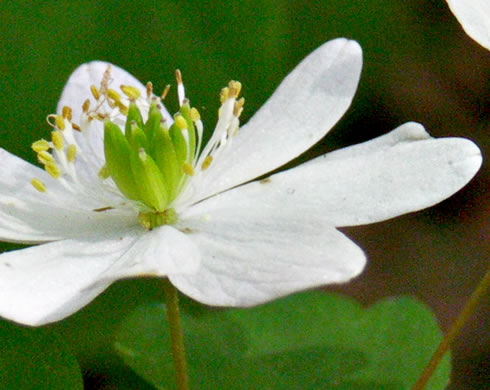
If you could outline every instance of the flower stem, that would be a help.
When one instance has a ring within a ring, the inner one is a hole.
[[[178,302],[178,294],[176,289],[167,278],[164,281],[164,288],[167,317],[169,325],[171,338],[173,359],[175,374],[176,385],[178,390],[190,390],[189,379],[187,371],[187,362],[186,362],[182,327]]]
[[[451,326],[439,345],[437,349],[432,356],[421,375],[411,389],[412,390],[423,390],[435,370],[449,348],[449,347],[461,330],[464,325],[472,315],[474,313],[479,302],[484,295],[490,284],[490,269],[489,269],[482,280],[477,287],[456,319]]]

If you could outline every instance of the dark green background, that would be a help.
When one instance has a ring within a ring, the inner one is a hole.
[[[463,136],[475,140],[487,156],[488,141],[490,54],[466,36],[442,0],[392,1],[388,0],[314,1],[259,0],[251,1],[64,1],[0,1],[0,146],[34,163],[30,143],[48,134],[45,117],[54,110],[63,86],[71,71],[81,63],[95,59],[110,61],[128,70],[142,81],[152,80],[157,91],[172,81],[175,68],[182,69],[189,99],[201,110],[206,128],[211,129],[215,123],[219,89],[231,78],[242,81],[246,104],[243,116],[244,122],[262,105],[285,75],[309,52],[327,40],[341,36],[357,40],[363,48],[365,62],[358,92],[351,108],[327,138],[301,159],[306,159],[329,150],[365,140],[384,133],[408,120],[420,121],[435,136]],[[355,281],[340,289],[368,303],[382,296],[401,294],[415,295],[432,306],[445,330],[484,273],[488,263],[489,210],[488,193],[489,171],[485,165],[475,180],[453,198],[430,210],[373,226],[345,229],[369,254],[369,264],[365,273]],[[159,282],[154,280],[120,281],[88,307],[69,319],[51,327],[69,340],[86,373],[87,383],[98,386],[129,376],[109,354],[113,330],[122,315],[137,303],[160,299]],[[489,350],[488,297],[454,346],[454,389],[478,389],[490,379],[485,375],[484,359]],[[9,250],[19,246],[3,244],[1,250]]]

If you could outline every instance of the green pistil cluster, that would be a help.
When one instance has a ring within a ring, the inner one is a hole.
[[[168,207],[182,190],[189,176],[193,175],[197,151],[194,121],[199,120],[199,113],[186,102],[180,107],[180,111],[174,116],[174,122],[169,129],[161,113],[158,100],[150,105],[147,122],[144,122],[140,110],[134,102],[129,103],[124,134],[119,126],[108,120],[104,123],[104,149],[106,161],[106,168],[101,171],[102,176],[110,175],[121,192],[128,198],[140,202],[149,208],[141,212],[139,219],[141,224],[147,229],[164,224],[174,223],[176,219],[175,211]]]

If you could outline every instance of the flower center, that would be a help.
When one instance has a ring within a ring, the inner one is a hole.
[[[185,188],[211,166],[214,160],[225,148],[229,147],[231,138],[237,133],[239,126],[239,117],[243,109],[244,98],[237,99],[242,86],[238,81],[232,81],[220,92],[221,105],[217,125],[209,141],[202,151],[203,126],[198,110],[191,106],[186,96],[180,71],[176,70],[177,90],[180,109],[173,117],[173,123],[168,123],[162,112],[162,105],[170,86],[166,87],[161,97],[154,96],[151,82],[146,84],[146,97],[134,86],[120,85],[121,93],[110,87],[110,67],[107,68],[99,88],[93,85],[89,88],[96,103],[95,108],[91,108],[88,98],[83,104],[80,125],[72,123],[72,109],[64,106],[61,115],[48,115],[48,122],[53,128],[50,141],[42,139],[33,143],[32,147],[48,174],[62,183],[71,192],[79,193],[82,186],[84,194],[89,181],[91,188],[97,187],[112,196],[98,196],[101,207],[94,208],[93,212],[102,212],[123,207],[137,210],[139,223],[147,230],[161,225],[175,223],[178,218],[174,207]],[[93,134],[92,122],[103,122],[103,140],[100,146],[105,158],[101,159],[100,152],[89,137],[101,137],[101,134]],[[35,177],[30,183],[40,192],[47,192],[46,184]],[[115,191],[120,193],[119,202],[113,200]],[[84,179],[82,183],[79,173],[84,170]]]

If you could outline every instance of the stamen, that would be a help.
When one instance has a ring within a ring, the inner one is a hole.
[[[123,115],[127,116],[128,114],[128,107],[122,103],[120,102],[119,102],[116,104],[119,109],[119,110]]]
[[[161,100],[163,101],[166,97],[170,89],[171,85],[169,83],[165,88],[161,96]]]
[[[92,94],[95,100],[98,101],[100,97],[100,94],[98,90],[95,85],[91,85],[90,88]]]
[[[39,162],[40,162],[45,165],[52,163],[55,163],[55,161],[53,157],[49,152],[45,151],[40,151],[37,155]]]
[[[109,63],[104,73],[101,81],[100,92],[102,94],[106,94],[107,92],[108,86],[110,82],[110,76],[111,66]]]
[[[188,163],[186,161],[183,165],[183,171],[186,175],[191,176],[195,175],[194,174],[194,170],[192,166]]]
[[[45,169],[48,174],[54,178],[57,179],[61,176],[61,171],[57,164],[53,162],[51,163],[52,162],[45,164]]]
[[[102,113],[97,112],[95,115],[95,118],[101,121],[103,121],[108,118],[108,114]]]
[[[238,117],[240,116],[242,111],[243,111],[243,107],[245,102],[245,100],[243,97],[241,98],[235,102],[233,112],[234,116]]]
[[[223,105],[228,98],[229,92],[229,88],[227,87],[225,87],[221,89],[220,94],[220,101]]]
[[[64,106],[62,109],[62,114],[63,118],[68,119],[70,122],[72,118],[72,109],[69,107],[68,106]]]
[[[64,118],[62,116],[56,115],[54,116],[56,125],[60,130],[64,130],[65,128]]]
[[[146,89],[147,99],[150,99],[152,95],[153,91],[153,86],[151,82],[149,80],[146,85]]]
[[[53,131],[51,134],[52,142],[55,148],[59,151],[60,151],[63,149],[64,143],[64,139],[62,133],[59,131]]]
[[[177,84],[183,84],[182,75],[180,70],[178,68],[175,73],[176,77]]]
[[[178,68],[176,71],[177,91],[179,103],[179,104],[181,107],[184,103],[185,95],[185,91],[183,83],[181,71]]]
[[[38,153],[42,151],[46,151],[50,149],[50,146],[47,140],[42,139],[33,143],[31,147],[32,148],[34,152]]]
[[[82,105],[82,109],[84,113],[88,113],[90,105],[90,103],[89,99],[86,99]]]
[[[46,192],[46,187],[44,183],[40,180],[36,178],[35,178],[31,180],[31,182],[32,186],[37,190],[42,193]]]
[[[74,162],[76,158],[76,154],[77,150],[76,145],[72,144],[68,146],[67,151],[67,158],[68,162]]]
[[[228,87],[229,91],[229,95],[227,96],[235,98],[238,97],[239,94],[241,90],[241,83],[233,80],[229,82]]]
[[[209,155],[207,155],[203,163],[202,164],[201,168],[203,171],[207,169],[211,164],[213,160],[213,157]]]
[[[140,96],[140,92],[136,87],[124,85],[121,85],[120,87],[123,93],[130,99],[135,100],[139,98]]]
[[[121,95],[116,91],[112,89],[108,89],[107,92],[107,96],[112,99],[117,103],[118,101],[119,103],[121,99]]]
[[[71,124],[73,129],[80,132],[82,131],[80,127],[77,125],[73,123]]]

